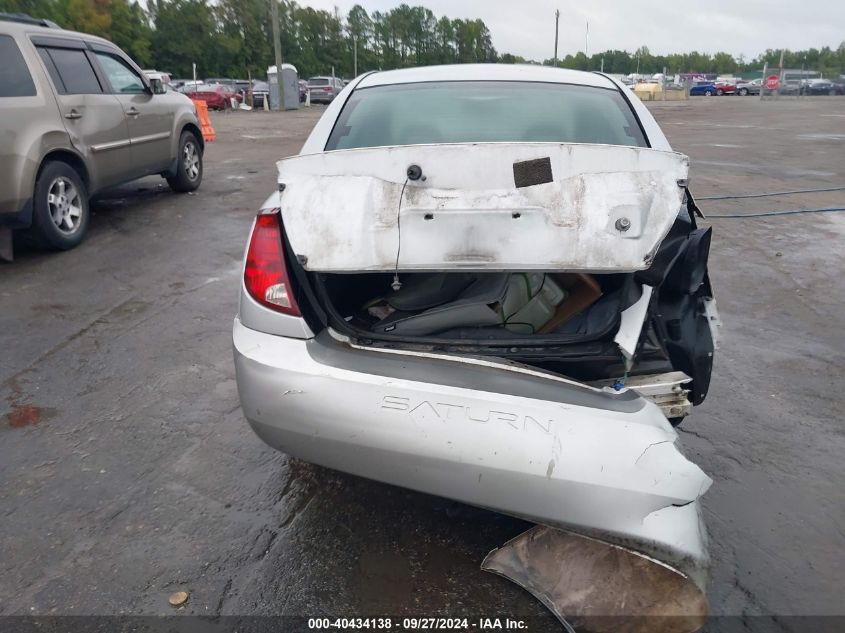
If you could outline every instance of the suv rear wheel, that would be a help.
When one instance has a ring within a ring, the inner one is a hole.
[[[33,227],[42,244],[55,250],[67,250],[75,247],[81,242],[88,228],[89,216],[89,203],[87,190],[78,172],[65,162],[55,160],[46,163],[42,168],[35,185],[33,205]]]
[[[202,180],[203,169],[202,158],[202,149],[195,135],[188,131],[183,131],[180,138],[176,174],[172,177],[168,177],[167,181],[172,190],[176,192],[191,192],[198,188]]]

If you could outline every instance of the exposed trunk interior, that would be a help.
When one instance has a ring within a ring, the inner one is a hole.
[[[333,274],[324,273],[311,275],[317,300],[325,310],[332,327],[364,344],[385,347],[406,347],[440,352],[496,356],[564,374],[577,380],[597,380],[621,376],[625,371],[625,360],[614,340],[623,312],[641,297],[641,287],[632,273],[593,275],[581,273],[541,273],[533,272],[474,273],[460,272],[430,273],[399,273],[398,278],[389,273]],[[641,359],[647,371],[668,371],[672,368],[659,344],[655,344]]]
[[[646,271],[605,273],[519,271],[345,272],[308,272],[294,256],[287,261],[294,272],[299,303],[313,328],[330,327],[360,345],[447,354],[495,357],[554,372],[582,382],[615,380],[680,371],[690,378],[690,403],[701,404],[708,391],[714,344],[709,320],[717,320],[707,270],[711,230],[695,228],[694,203],[689,197]],[[618,336],[624,313],[644,296],[649,291],[644,316],[634,324],[634,343],[628,354],[623,353]]]
[[[595,340],[610,331],[617,324],[618,313],[636,299],[632,275],[545,274],[536,272],[486,273],[445,272],[441,273],[407,273],[396,276],[388,273],[328,274],[322,276],[324,295],[350,328],[371,334],[390,334],[403,339],[421,339],[445,342],[471,342],[477,344],[537,343],[540,339],[561,342],[581,342]]]

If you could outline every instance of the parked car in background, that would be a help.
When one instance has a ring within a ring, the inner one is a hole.
[[[187,93],[193,90],[198,86],[203,85],[203,82],[199,80],[179,80],[178,85],[176,88],[179,92]]]
[[[191,86],[184,88],[184,93],[192,99],[205,101],[209,109],[218,110],[226,110],[232,108],[232,99],[234,99],[239,103],[243,101],[243,97],[234,91],[232,87],[224,84],[201,84],[197,86]]]
[[[307,87],[310,92],[312,103],[330,103],[343,88],[343,82],[339,78],[327,77],[314,77],[307,80]]]
[[[699,499],[712,481],[681,453],[674,425],[707,395],[712,365],[715,307],[707,266],[711,228],[697,228],[694,204],[685,189],[690,159],[673,151],[650,111],[624,85],[604,75],[549,67],[469,64],[375,72],[356,78],[316,124],[298,156],[283,159],[249,233],[233,338],[237,385],[244,416],[257,434],[272,447],[308,462],[610,540],[685,569],[706,566],[707,554]]]
[[[208,78],[202,83],[209,84],[219,84],[230,88],[233,92],[245,95],[249,87],[250,83],[249,81],[244,79],[222,78]]]
[[[244,101],[244,94],[238,91],[234,85],[222,85],[223,91],[228,101],[229,108],[236,107]]]
[[[724,81],[720,82],[715,82],[716,94],[719,96],[736,94],[737,90],[737,86],[733,83]]]
[[[831,81],[833,89],[835,95],[845,95],[845,78],[842,77],[834,79]]]
[[[179,94],[184,94],[174,88],[167,73],[161,73],[157,71],[151,71],[143,71],[145,75],[149,80],[154,92],[158,93],[165,92],[175,92]]]
[[[175,192],[195,191],[202,181],[203,139],[193,104],[184,95],[164,90],[161,81],[156,88],[128,55],[107,40],[92,35],[64,30],[41,20],[0,14],[0,157],[0,232],[9,238],[13,229],[28,229],[46,247],[63,250],[75,247],[83,238],[89,226],[89,198],[108,187],[152,174],[162,174]]]
[[[814,78],[802,82],[801,94],[812,95],[836,95],[836,89],[832,81],[822,78]]]
[[[149,77],[153,75],[160,79],[162,83],[168,84],[172,81],[171,77],[169,73],[156,70],[152,69],[144,70],[142,72]]]
[[[717,88],[715,83],[707,81],[700,81],[698,82],[694,82],[689,91],[689,96],[711,96],[717,94]]]
[[[737,93],[741,96],[754,95],[759,95],[761,90],[762,83],[762,79],[758,78],[750,81],[741,81],[737,82],[736,89]]]
[[[232,84],[230,84],[231,88],[241,97],[240,102],[246,102],[246,97],[250,90],[251,86],[251,82],[249,80],[240,79],[234,80]]]
[[[267,101],[269,106],[269,84],[266,82],[258,80],[254,80],[249,92],[249,99],[253,107],[258,108],[263,108],[266,99]]]

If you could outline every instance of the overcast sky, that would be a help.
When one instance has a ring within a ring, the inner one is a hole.
[[[711,0],[696,2],[689,0],[497,0],[405,0],[407,4],[427,6],[439,17],[483,19],[492,33],[494,45],[499,53],[508,52],[537,60],[551,58],[554,50],[554,11],[561,10],[559,56],[584,50],[586,21],[589,20],[589,53],[615,48],[632,51],[644,44],[654,54],[696,51],[710,53],[725,51],[749,59],[769,48],[802,49],[827,45],[836,48],[845,38],[845,0]],[[298,0],[299,4],[332,11],[335,5],[345,15],[352,6],[359,3],[370,13],[376,10],[385,11],[401,4],[400,0]]]

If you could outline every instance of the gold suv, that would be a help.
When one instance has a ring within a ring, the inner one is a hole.
[[[193,103],[185,95],[165,90],[160,82],[150,80],[124,52],[108,41],[95,36],[60,29],[48,21],[15,14],[0,14],[0,139],[0,258],[12,259],[12,229],[29,229],[44,247],[61,250],[73,248],[83,240],[90,219],[89,198],[105,188],[156,173],[166,178],[173,191],[186,192],[198,189],[202,179],[203,140]]]

